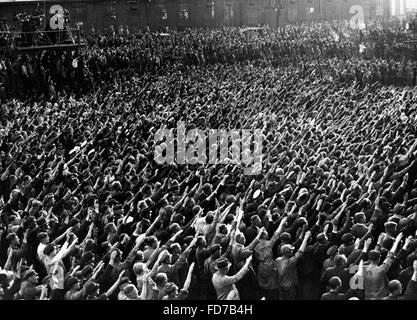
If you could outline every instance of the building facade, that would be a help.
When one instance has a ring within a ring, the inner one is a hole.
[[[352,6],[359,5],[363,8],[364,18],[379,17],[389,18],[393,11],[391,2],[394,1],[396,6],[400,3],[405,3],[405,0],[68,0],[64,1],[46,0],[44,1],[12,1],[0,2],[0,17],[12,21],[14,14],[25,11],[29,12],[37,7],[49,12],[50,6],[59,4],[70,12],[73,25],[80,23],[85,30],[94,29],[103,29],[109,26],[128,25],[130,30],[134,31],[148,26],[152,29],[162,29],[166,27],[211,27],[227,25],[240,26],[256,26],[267,25],[274,27],[290,23],[328,19],[348,19],[356,13],[351,11]]]

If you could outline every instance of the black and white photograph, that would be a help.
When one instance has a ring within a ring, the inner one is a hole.
[[[283,301],[364,300],[417,300],[417,0],[0,0],[0,300],[95,300],[111,300],[123,309],[119,300],[147,300],[155,319],[181,315],[183,319],[222,315],[254,316],[269,301]]]

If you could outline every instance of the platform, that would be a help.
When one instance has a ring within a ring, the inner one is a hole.
[[[15,47],[14,51],[15,50],[19,52],[30,52],[34,51],[53,50],[73,50],[77,49],[81,47],[85,47],[87,43],[76,43],[74,44],[60,44],[52,45],[54,44],[48,45],[33,46],[27,47]]]

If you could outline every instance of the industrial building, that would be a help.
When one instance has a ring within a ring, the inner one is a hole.
[[[380,17],[389,18],[393,12],[399,14],[405,14],[405,0],[103,0],[70,0],[66,1],[47,0],[43,1],[0,1],[0,16],[10,21],[16,13],[33,10],[37,6],[48,12],[51,6],[58,4],[62,6],[70,12],[73,24],[80,24],[87,30],[92,28],[101,29],[111,26],[126,25],[133,31],[148,26],[152,29],[159,29],[167,27],[211,27],[228,25],[241,26],[250,26],[267,25],[274,27],[291,23],[328,19],[348,18],[355,14],[351,12],[352,6],[359,5],[363,7],[364,17]]]

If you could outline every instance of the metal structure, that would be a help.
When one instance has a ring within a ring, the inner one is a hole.
[[[52,31],[54,30],[42,31],[23,32],[21,31],[14,32],[6,31],[0,31],[0,38],[2,38],[3,48],[5,47],[13,51],[22,52],[29,52],[43,50],[75,50],[85,45],[80,36],[80,29],[66,28],[66,30]]]
[[[69,50],[74,51],[85,45],[85,41],[81,38],[81,32],[79,28],[71,28],[69,12],[58,5],[51,8],[48,22],[45,18],[46,12],[36,8],[31,15],[25,11],[15,15],[13,23],[10,27],[5,20],[1,21],[0,32],[0,49],[3,53],[4,51],[18,54],[23,53],[28,54],[45,50]]]

